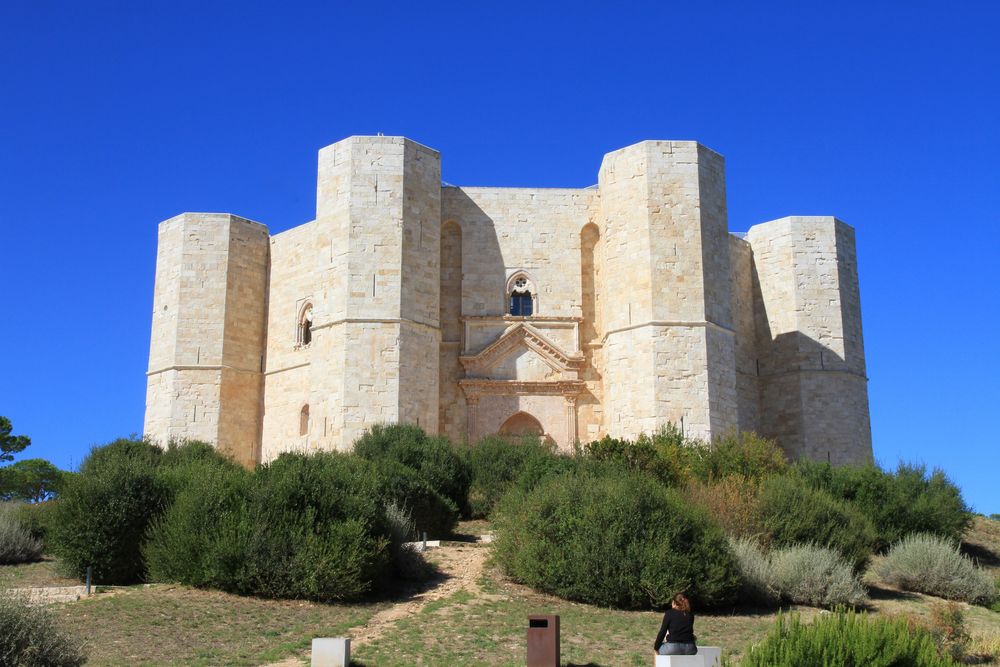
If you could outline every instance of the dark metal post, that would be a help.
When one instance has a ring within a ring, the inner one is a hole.
[[[528,619],[527,642],[527,667],[560,667],[560,624],[558,615],[530,615]]]
[[[89,565],[86,570],[86,595],[89,596],[91,595],[91,581],[92,569]]]

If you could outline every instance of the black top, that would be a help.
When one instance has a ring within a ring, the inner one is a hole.
[[[671,608],[665,612],[662,623],[656,638],[653,651],[658,651],[666,635],[668,643],[695,643],[695,637],[693,632],[694,614],[684,612]]]

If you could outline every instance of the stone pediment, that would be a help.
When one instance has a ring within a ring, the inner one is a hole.
[[[558,379],[575,380],[584,363],[584,357],[579,354],[569,354],[535,328],[521,321],[509,329],[494,342],[475,355],[459,357],[468,376],[479,377],[489,377],[493,369],[510,357],[520,354],[527,350],[533,353],[552,370]]]

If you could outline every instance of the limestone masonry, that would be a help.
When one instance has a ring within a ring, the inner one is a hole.
[[[690,435],[708,439],[736,428],[775,438],[789,454],[842,463],[871,461],[872,453],[854,230],[834,217],[789,217],[756,225],[744,236],[728,232],[723,157],[693,141],[646,141],[605,155],[596,186],[580,189],[452,187],[441,182],[439,153],[402,137],[351,137],[319,151],[316,219],[271,237],[264,225],[226,213],[185,213],[160,223],[144,431],[154,441],[193,437],[214,443],[246,464],[271,460],[284,450],[346,450],[369,425],[404,421],[457,440],[474,440],[486,434],[538,434],[563,448],[605,436],[632,438],[672,421]]]

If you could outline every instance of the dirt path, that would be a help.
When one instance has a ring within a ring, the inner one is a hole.
[[[351,639],[352,651],[357,647],[373,642],[387,633],[400,621],[418,612],[431,602],[446,598],[464,589],[475,596],[481,596],[479,583],[489,551],[485,545],[476,543],[460,544],[451,543],[427,552],[427,559],[438,567],[443,575],[431,588],[410,596],[375,614],[363,625],[350,628],[344,634]],[[296,667],[303,664],[304,657],[293,657],[267,666],[270,667]]]
[[[428,553],[428,559],[442,571],[444,577],[436,586],[376,614],[363,626],[352,628],[346,633],[352,639],[352,647],[364,645],[381,637],[399,621],[418,612],[430,602],[446,598],[463,589],[474,595],[480,592],[478,582],[483,572],[483,565],[490,550],[475,544],[443,546]]]

